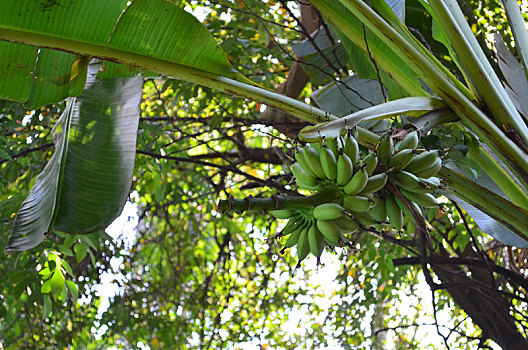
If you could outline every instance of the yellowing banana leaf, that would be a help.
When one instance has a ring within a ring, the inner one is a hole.
[[[446,104],[440,99],[429,97],[408,97],[397,100],[388,102],[361,110],[342,118],[329,122],[306,127],[299,132],[299,139],[310,142],[319,140],[322,136],[330,138],[334,138],[339,136],[344,127],[352,127],[356,125],[361,121],[374,120],[389,118],[396,115],[405,114],[413,116],[419,116],[429,111],[447,108]]]
[[[125,0],[80,0],[76,1],[60,0],[45,2],[36,2],[32,0],[1,0],[0,5],[0,39],[13,42],[0,42],[0,74],[3,78],[0,84],[0,97],[27,103],[30,108],[62,100],[68,96],[72,65],[77,57],[70,53],[41,49],[34,46],[61,48],[90,56],[97,51],[103,59],[105,52],[112,50],[141,57],[153,58],[177,64],[197,70],[233,78],[239,76],[232,68],[224,53],[202,23],[178,6],[163,0],[145,0],[129,2]],[[122,74],[128,76],[137,74],[136,70],[123,70]],[[36,46],[22,45],[26,43]]]
[[[37,177],[31,192],[22,204],[15,218],[11,236],[5,250],[10,251],[27,250],[41,243],[46,233],[53,229],[72,234],[81,234],[93,232],[106,227],[110,223],[120,214],[130,189],[134,165],[137,130],[142,89],[142,81],[141,77],[109,79],[101,81],[94,79],[99,67],[91,66],[85,91],[77,98],[70,98],[66,108],[53,130],[55,153],[44,169]]]

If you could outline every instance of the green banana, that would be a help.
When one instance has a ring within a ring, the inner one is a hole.
[[[404,189],[409,189],[414,188],[419,186],[420,182],[419,178],[413,174],[406,171],[400,171],[391,174],[391,177],[395,184]]]
[[[441,184],[440,178],[436,177],[429,177],[431,178],[423,179],[425,178],[420,178],[421,182],[425,183],[427,186],[433,190],[439,189],[437,188],[442,185]]]
[[[334,220],[333,221],[340,227],[342,234],[349,234],[354,232],[359,229],[359,223],[358,221],[345,216],[344,216]]]
[[[387,217],[386,210],[385,199],[381,197],[378,197],[377,204],[369,209],[369,211],[376,220],[381,221],[385,221]]]
[[[413,150],[409,149],[402,149],[404,150],[400,151],[396,154],[390,159],[388,164],[388,168],[394,168],[394,170],[401,170],[405,168],[411,161],[414,155]]]
[[[441,168],[442,166],[442,162],[441,158],[438,157],[435,161],[430,167],[420,171],[415,172],[415,175],[422,178],[428,178],[433,176],[437,174]]]
[[[394,146],[392,138],[389,134],[385,134],[385,135],[381,137],[379,142],[378,143],[376,151],[378,156],[379,161],[385,166],[387,166],[389,162],[392,157],[394,149]]]
[[[411,161],[404,169],[409,172],[416,173],[428,168],[431,167],[438,157],[438,151],[434,150],[426,151],[418,155],[415,155]]]
[[[313,147],[309,145],[305,145],[303,152],[303,156],[305,159],[306,163],[308,166],[312,171],[314,173],[320,178],[324,178],[326,177],[321,165],[319,151],[317,150]]]
[[[338,224],[334,221],[317,220],[316,224],[317,227],[324,237],[325,241],[329,244],[333,246],[340,246],[340,242],[339,242],[342,237],[342,232]]]
[[[371,205],[371,202],[369,198],[361,196],[355,195],[345,195],[344,198],[343,202],[343,206],[347,211],[352,212],[363,212],[369,209]]]
[[[351,137],[357,140],[359,136],[358,129],[355,127],[351,128],[347,128],[347,133],[345,134],[349,137]]]
[[[370,153],[365,157],[364,157],[362,162],[365,166],[365,168],[368,174],[371,175],[375,169],[378,163],[378,158],[376,153]]]
[[[351,160],[353,165],[356,166],[359,160],[359,146],[356,139],[351,136],[349,136],[345,138],[344,148],[344,152],[348,155]]]
[[[318,230],[316,225],[311,225],[311,226],[308,231],[308,240],[311,253],[318,258],[320,257],[324,250],[326,244],[324,238],[324,236]]]
[[[323,183],[319,183],[315,185],[310,185],[306,184],[298,178],[297,177],[296,182],[297,186],[301,189],[307,190],[315,192],[320,190],[322,189],[324,184]]]
[[[380,190],[386,185],[388,177],[386,173],[381,173],[372,176],[368,178],[368,180],[364,188],[361,190],[360,195],[362,195],[374,193]]]
[[[398,197],[394,197],[394,199],[396,203],[401,210],[403,212],[404,216],[408,217],[410,220],[415,221],[414,218],[414,217],[411,211]],[[408,201],[409,205],[414,202],[411,201]]]
[[[439,206],[437,201],[433,195],[429,193],[415,193],[407,191],[403,189],[401,189],[401,193],[408,199],[416,203],[417,204],[426,208],[431,208]]]
[[[388,195],[385,201],[386,212],[389,219],[390,226],[398,230],[401,230],[403,225],[403,213],[392,195]]]
[[[295,163],[291,165],[291,170],[296,179],[301,181],[303,183],[310,186],[314,186],[318,184],[320,180],[314,177],[313,177],[306,172],[299,163]]]
[[[365,227],[373,226],[373,225],[377,224],[377,221],[375,217],[367,211],[363,212],[358,212],[354,213],[354,217],[357,222],[361,225]]]
[[[280,219],[288,219],[294,216],[299,214],[299,212],[295,210],[291,209],[285,209],[283,210],[274,210],[270,212],[275,218]]]
[[[325,203],[315,207],[312,214],[315,219],[320,220],[331,220],[336,219],[343,215],[343,213],[345,210],[342,206],[336,203]]]
[[[290,234],[284,245],[284,248],[290,248],[294,246],[298,243],[299,238],[302,231],[302,229],[298,229],[294,231]]]
[[[308,144],[318,152],[320,152],[322,148],[322,143],[320,142],[315,142],[310,144]]]
[[[306,161],[303,154],[304,152],[303,148],[297,146],[295,154],[295,158],[296,160],[306,173],[307,173],[311,176],[317,178],[317,176],[310,168],[306,162]]]
[[[364,188],[367,183],[369,178],[368,174],[364,168],[360,168],[354,175],[349,182],[345,185],[343,189],[346,194],[350,195],[354,195],[360,193]]]
[[[417,147],[419,140],[417,131],[413,131],[413,132],[408,133],[400,143],[398,148],[399,152],[405,149],[409,149],[413,150]]]
[[[298,163],[294,163],[291,167],[292,172],[296,179],[297,186],[301,188],[313,191],[317,191],[321,189],[323,185],[322,181],[309,175]]]
[[[295,216],[289,219],[288,223],[285,226],[281,232],[280,236],[285,236],[292,233],[302,225],[303,225],[305,221],[304,217],[300,214],[297,216]]]
[[[337,172],[337,160],[332,150],[328,147],[323,147],[320,153],[320,163],[326,177],[327,178],[334,181],[336,180]]]
[[[405,190],[415,193],[428,193],[432,192],[432,189],[424,182],[420,179],[419,185],[415,187],[411,188],[405,188]]]
[[[338,138],[327,138],[323,139],[325,140],[327,146],[333,153],[336,158],[339,153],[339,147]]]
[[[310,249],[308,235],[309,228],[305,227],[301,232],[297,243],[297,253],[299,261],[299,262],[305,259],[310,252]]]
[[[413,201],[407,201],[411,207],[413,207],[416,212],[421,216],[423,216],[423,213],[419,205],[417,204]]]
[[[336,180],[337,184],[343,186],[349,182],[353,174],[354,168],[351,160],[346,153],[340,153],[338,158],[337,165],[337,173]]]

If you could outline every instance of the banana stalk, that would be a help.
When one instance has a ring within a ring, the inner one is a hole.
[[[298,197],[288,196],[284,197],[260,198],[247,197],[244,199],[235,199],[230,197],[226,200],[219,200],[217,210],[224,213],[234,211],[241,213],[245,211],[256,210],[266,211],[271,210],[294,209],[311,208],[318,205],[331,202],[340,199],[339,191],[335,188],[325,188],[312,195],[304,197]]]

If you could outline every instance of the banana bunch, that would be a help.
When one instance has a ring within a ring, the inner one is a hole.
[[[337,186],[343,194],[343,205],[347,211],[362,213],[369,209],[372,203],[371,195],[384,187],[387,180],[387,174],[378,174],[371,176],[379,162],[376,153],[371,152],[364,157],[353,134],[349,133],[344,137],[327,139],[320,143],[305,146],[304,148],[298,147],[294,158],[298,161],[292,165],[291,169],[299,188],[312,191],[317,191],[326,186]]]
[[[380,138],[375,151],[361,148],[356,140],[357,136],[350,129],[344,137],[325,139],[318,143],[296,147],[295,157],[296,162],[290,167],[299,188],[311,191],[318,191],[325,187],[333,187],[339,190],[340,198],[334,202],[324,203],[311,208],[279,210],[272,211],[272,215],[279,219],[289,220],[280,235],[286,237],[283,251],[296,245],[299,262],[303,260],[311,253],[319,259],[326,246],[342,246],[348,243],[346,236],[361,228],[372,227],[379,229],[386,223],[400,231],[404,224],[404,217],[414,218],[413,211],[421,215],[423,209],[439,205],[432,193],[440,186],[440,180],[435,176],[443,164],[436,151],[418,151],[418,132],[408,133],[401,141],[395,144],[391,136],[387,134]],[[397,197],[386,187],[388,180],[398,188],[402,196]]]
[[[344,186],[349,182],[354,174],[354,167],[358,164],[360,157],[359,146],[354,136],[347,136],[344,138],[337,138],[327,139],[322,142],[313,144],[313,146],[309,144],[303,147],[298,146],[295,153],[295,158],[297,162],[292,165],[291,170],[295,177],[298,187],[304,189],[312,191],[317,191],[326,185],[335,185]]]
[[[287,248],[297,246],[297,255],[299,262],[303,261],[311,252],[320,262],[320,258],[326,246],[341,246],[349,242],[344,235],[355,232],[360,226],[359,222],[343,214],[347,213],[342,206],[336,203],[324,203],[312,209],[286,210],[275,210],[270,213],[278,219],[288,219],[289,221],[281,232],[281,236],[287,237],[282,253]]]
[[[436,150],[419,153],[415,150],[418,144],[418,135],[415,131],[406,135],[404,139],[395,145],[391,136],[387,134],[380,138],[376,150],[381,165],[392,182],[396,186],[407,202],[415,211],[421,215],[421,207],[427,208],[436,207],[438,203],[432,194],[440,184],[440,179],[435,176],[443,164]],[[399,231],[403,225],[404,215],[413,219],[412,211],[405,205],[401,199],[396,197],[390,192],[385,190],[379,193],[376,204],[370,211],[375,220],[384,221],[388,218],[391,226]]]

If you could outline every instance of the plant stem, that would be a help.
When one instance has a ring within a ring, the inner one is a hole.
[[[508,197],[514,204],[521,207],[526,210],[528,210],[528,194],[524,188],[517,181],[485,148],[478,144],[476,140],[469,140],[465,143],[468,148],[468,155],[479,164],[482,169],[497,185]]]
[[[241,213],[245,211],[256,210],[266,211],[284,209],[294,209],[311,208],[324,203],[332,202],[340,198],[338,189],[334,187],[329,187],[323,189],[316,193],[306,197],[297,197],[289,196],[283,197],[259,198],[247,197],[243,199],[238,199],[230,198],[226,200],[220,200],[218,204],[218,210],[221,212],[228,212],[233,211]]]
[[[524,20],[517,0],[504,0],[503,2],[505,9],[505,11],[513,33],[520,58],[525,70],[525,73],[528,80],[528,34]]]

